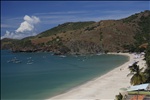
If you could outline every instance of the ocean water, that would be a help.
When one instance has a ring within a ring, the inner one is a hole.
[[[21,100],[25,99],[32,100],[36,99],[43,100],[59,94],[64,92],[72,88],[82,84],[92,79],[100,76],[124,63],[128,61],[128,57],[124,56],[116,55],[95,55],[77,56],[73,56],[69,55],[66,57],[55,56],[50,53],[13,53],[10,51],[6,50],[2,50],[1,53],[1,99],[4,100],[8,99],[13,100]]]

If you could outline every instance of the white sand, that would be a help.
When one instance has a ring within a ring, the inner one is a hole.
[[[126,88],[130,86],[130,78],[132,77],[127,77],[127,73],[128,75],[129,73],[128,65],[134,61],[139,61],[139,65],[144,67],[145,62],[141,59],[143,59],[143,57],[135,59],[133,54],[125,53],[119,53],[120,55],[124,55],[129,56],[129,61],[118,67],[107,73],[100,77],[90,81],[69,91],[63,94],[61,94],[57,96],[51,98],[46,100],[113,100],[115,99],[115,95],[119,94],[119,92],[121,92],[120,88]],[[112,53],[110,54],[114,54],[116,53]]]

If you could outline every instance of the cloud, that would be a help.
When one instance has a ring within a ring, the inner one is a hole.
[[[11,33],[8,31],[6,31],[5,35],[1,37],[1,39],[6,38],[11,38],[14,34],[15,33]]]
[[[18,28],[13,32],[9,32],[11,31],[6,30],[6,32],[1,38],[1,39],[6,38],[21,39],[25,37],[32,36],[36,35],[35,29],[35,25],[39,23],[40,21],[40,19],[39,18],[35,16],[31,16],[31,17],[27,15],[25,15],[23,19],[25,20],[20,24],[19,28]],[[7,26],[5,25],[5,27],[9,27]],[[4,28],[4,25],[3,26]]]
[[[19,33],[20,31],[22,33],[28,31],[33,31],[34,29],[34,25],[40,22],[40,19],[39,18],[35,16],[31,16],[31,17],[27,15],[25,15],[24,18],[24,23],[23,21],[20,25],[20,27],[15,31]]]
[[[7,29],[6,32],[1,38],[1,39],[5,38],[18,39],[19,39],[30,36],[35,36],[37,34],[33,32],[32,33],[20,34],[8,31]]]
[[[28,23],[29,22],[24,21],[26,22],[22,22],[20,26],[16,31],[17,32],[22,32],[22,33],[26,31],[31,31],[35,28],[34,27],[33,25]]]

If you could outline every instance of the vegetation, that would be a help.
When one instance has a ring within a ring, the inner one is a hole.
[[[140,31],[137,31],[137,34],[135,36],[135,40],[136,40],[135,44],[136,50],[139,50],[140,52],[140,49],[138,49],[140,45],[144,44],[145,43],[150,43],[150,11],[146,11],[148,14],[148,16],[146,16],[142,15],[139,22],[138,21],[139,28],[140,26]],[[145,50],[144,48],[143,52]]]
[[[89,31],[94,30],[95,26],[90,26],[92,27],[86,27],[84,31]]]
[[[126,44],[122,46],[124,47],[123,48],[129,51],[130,52],[135,52],[136,50],[134,49],[136,49],[134,45],[132,44]]]
[[[150,43],[148,43],[148,45],[146,49],[145,56],[146,64],[147,66],[144,72],[142,72],[143,68],[140,69],[138,65],[137,66],[137,62],[133,64],[133,65],[129,67],[130,71],[130,74],[129,75],[133,74],[131,75],[133,75],[130,82],[132,85],[136,85],[144,83],[150,83]]]
[[[145,77],[144,72],[142,72],[143,68],[140,69],[138,65],[136,64],[138,63],[135,63],[131,66],[129,66],[130,72],[131,73],[127,76],[132,75],[133,75],[131,78],[130,83],[133,85],[138,85],[143,83],[146,82],[146,78]]]
[[[44,37],[50,36],[56,34],[61,33],[65,33],[67,31],[72,31],[70,30],[74,31],[72,30],[78,30],[88,26],[96,22],[92,21],[88,21],[90,22],[68,22],[61,25],[58,25],[58,26],[51,29],[43,32],[38,35],[39,38]]]
[[[123,100],[123,96],[120,92],[119,95],[116,95],[116,99],[114,100]]]
[[[59,45],[59,46],[63,45],[62,40],[60,37],[55,37],[57,38],[53,38],[53,40],[47,42],[46,45]]]
[[[18,39],[14,39],[4,38],[5,39],[1,40],[1,49],[9,49],[13,47],[13,43],[19,41]]]
[[[131,52],[141,52],[145,51],[146,48],[140,47],[141,45],[146,43],[150,43],[150,11],[148,10],[145,11],[140,13],[140,15],[138,14],[133,15],[127,18],[123,19],[123,22],[128,22],[128,23],[130,22],[131,24],[131,21],[133,25],[133,22],[135,26],[135,22],[136,22],[138,26],[136,32],[135,36],[134,37],[135,41],[134,44],[129,44],[122,46],[127,49]]]
[[[129,67],[130,71],[130,74],[127,76],[132,75],[130,82],[133,85],[137,85],[145,83],[150,83],[150,11],[148,10],[143,12],[142,12],[138,14],[136,14],[122,20],[124,24],[127,24],[132,26],[133,28],[136,27],[136,32],[134,36],[134,38],[135,42],[133,44],[129,43],[123,44],[122,47],[126,50],[130,51],[131,52],[136,52],[140,53],[141,52],[145,52],[145,58],[147,67],[143,72],[143,68],[140,69],[138,65],[136,64],[138,63],[135,63],[131,66]],[[122,100],[123,98],[123,97],[120,92],[119,95],[116,95],[116,100]],[[143,94],[150,95],[150,92],[141,91],[140,94]],[[129,92],[129,94],[134,94],[138,92],[136,92]],[[148,44],[149,45],[142,46],[140,46],[144,44]]]
[[[141,28],[142,31],[136,34],[135,37],[136,41],[136,45],[137,47],[144,43],[150,42],[150,28],[149,30],[150,25],[150,16],[148,20],[147,17],[145,20],[144,18],[144,22],[140,22],[141,26],[140,24]],[[147,23],[145,22],[147,18],[147,22],[149,25],[145,24]],[[142,23],[142,24],[141,25],[141,23]]]
[[[25,40],[27,39],[24,40],[15,42],[15,44],[19,46],[25,48],[23,47],[28,47],[32,46],[32,44],[31,40]]]
[[[146,71],[145,69],[146,82],[150,83],[150,43],[149,43],[147,48],[146,51],[145,58],[147,66]]]
[[[40,43],[39,42],[38,46],[42,47],[46,45],[44,43]]]
[[[150,68],[150,43],[149,43],[146,50],[145,58],[148,68]]]
[[[146,91],[129,91],[128,94],[130,95],[141,94],[146,95],[150,95],[150,92]]]
[[[124,24],[125,23],[128,23],[135,20],[138,16],[138,14],[133,14],[135,15],[131,15],[130,17],[123,19]]]

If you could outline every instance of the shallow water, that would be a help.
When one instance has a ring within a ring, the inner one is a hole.
[[[104,74],[109,71],[128,61],[128,57],[124,56],[116,55],[95,55],[77,56],[73,56],[69,55],[66,57],[53,56],[51,53],[13,53],[7,50],[2,50],[1,53],[1,97],[3,100],[6,99],[20,99],[18,100],[25,99],[38,99],[43,100],[51,97],[52,96],[62,93],[72,88],[90,80]],[[22,62],[20,63],[12,62],[11,60],[15,58]]]

